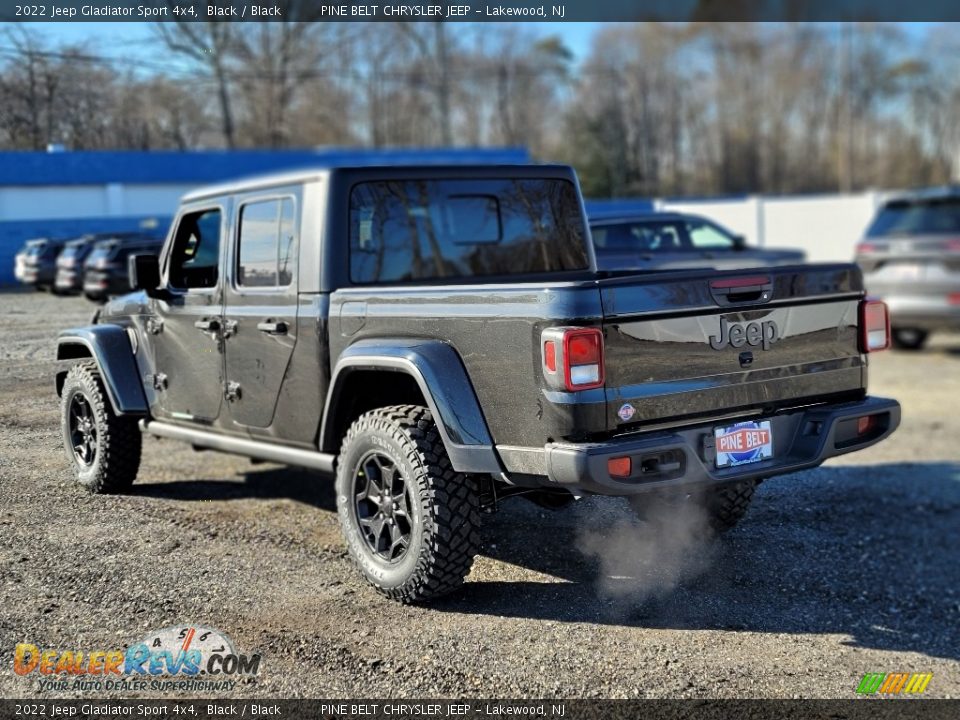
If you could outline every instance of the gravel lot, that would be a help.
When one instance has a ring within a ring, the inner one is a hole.
[[[318,475],[211,453],[195,453],[185,446],[148,437],[138,483],[130,497],[97,497],[74,485],[60,443],[57,401],[52,386],[54,338],[60,328],[85,322],[93,310],[86,301],[38,294],[0,294],[0,625],[0,695],[13,698],[40,695],[35,675],[23,679],[12,672],[12,650],[17,641],[67,649],[112,649],[136,640],[152,629],[197,622],[224,630],[241,651],[265,653],[259,677],[231,692],[234,697],[851,697],[864,672],[933,671],[928,697],[960,697],[960,394],[960,336],[940,336],[926,353],[881,353],[871,367],[871,392],[898,397],[904,405],[904,424],[889,442],[812,471],[766,482],[742,526],[715,544],[702,541],[696,518],[637,524],[622,501],[591,499],[556,514],[516,499],[488,519],[484,547],[464,592],[431,608],[403,607],[382,599],[363,584],[346,557],[339,535],[331,482]]]

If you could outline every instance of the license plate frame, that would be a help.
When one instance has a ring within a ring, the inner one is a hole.
[[[719,469],[751,464],[774,458],[773,434],[771,422],[767,420],[761,421],[745,421],[723,426],[715,426],[713,430],[716,449],[715,467]]]

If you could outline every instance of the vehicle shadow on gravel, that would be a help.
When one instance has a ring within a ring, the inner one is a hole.
[[[490,520],[484,534],[486,556],[533,572],[530,580],[471,580],[464,592],[437,606],[442,611],[653,628],[725,630],[785,634],[839,634],[847,645],[910,652],[960,660],[960,570],[954,549],[960,544],[960,463],[904,463],[865,466],[831,466],[769,481],[759,488],[753,506],[740,526],[714,543],[703,539],[701,518],[637,522],[622,499],[591,498],[572,510],[552,513],[515,500]]]
[[[129,494],[154,498],[181,501],[233,500],[246,499],[288,499],[336,513],[336,496],[331,478],[305,470],[289,467],[271,467],[266,469],[253,468],[240,474],[240,480],[187,480],[155,483],[145,482],[135,483]]]

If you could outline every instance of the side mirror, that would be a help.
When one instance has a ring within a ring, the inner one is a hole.
[[[129,285],[134,290],[144,290],[149,297],[158,297],[161,293],[159,289],[160,283],[160,274],[159,259],[157,255],[149,254],[131,255],[128,259],[128,267]]]
[[[733,235],[733,249],[740,251],[747,249],[747,245],[746,238],[742,235]]]

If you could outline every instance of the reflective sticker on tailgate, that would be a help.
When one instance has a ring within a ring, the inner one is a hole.
[[[755,422],[749,421],[735,424],[731,426],[715,428],[716,462],[717,468],[756,462],[773,457],[773,441],[770,421]]]

